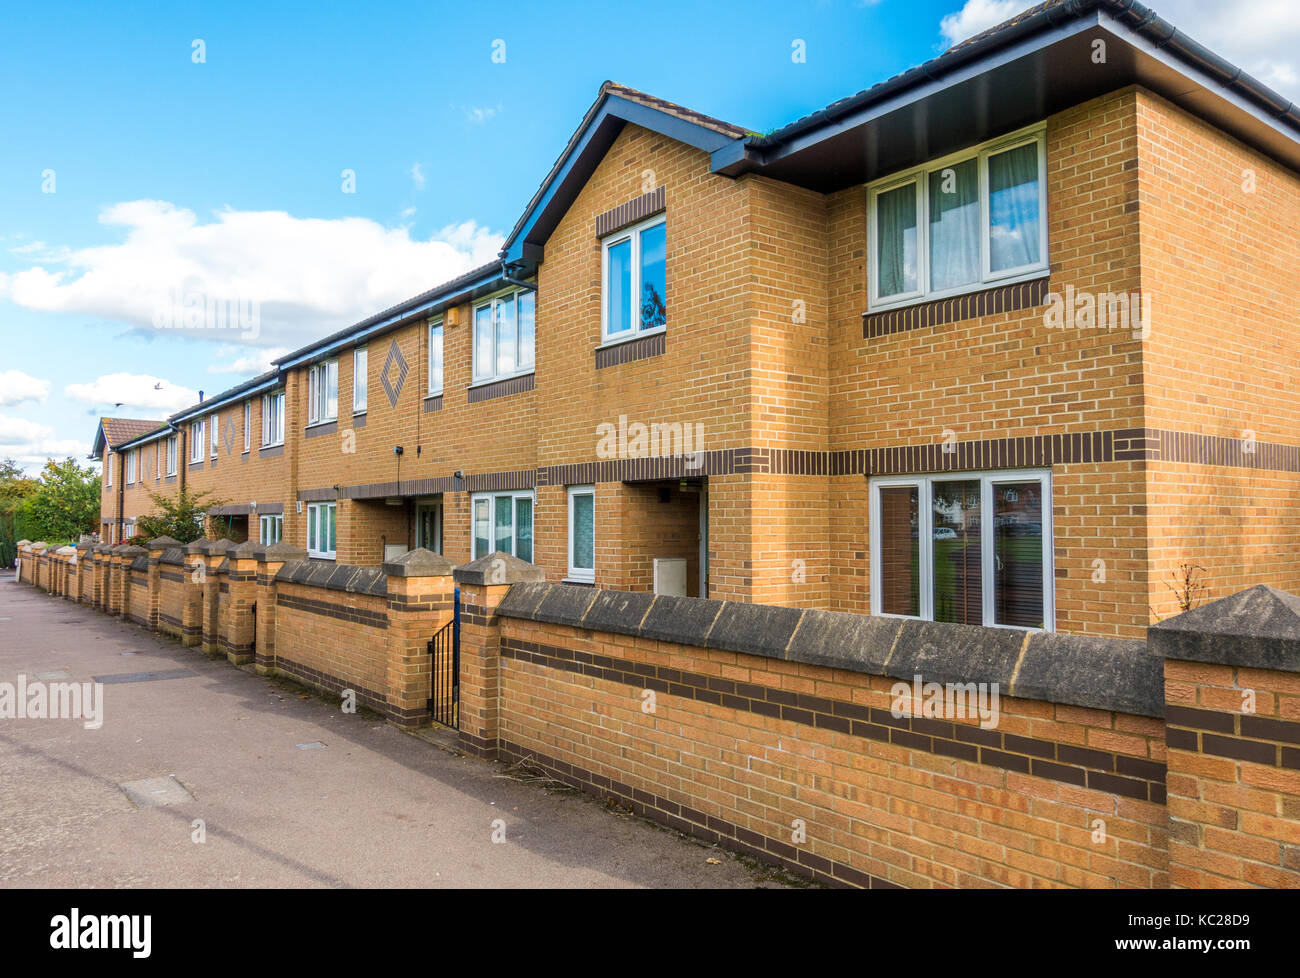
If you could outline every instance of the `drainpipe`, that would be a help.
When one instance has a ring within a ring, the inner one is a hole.
[[[121,452],[116,453],[121,460],[118,467],[119,467],[117,514],[117,522],[119,543],[125,542],[122,538],[124,523],[124,489],[125,457]]]

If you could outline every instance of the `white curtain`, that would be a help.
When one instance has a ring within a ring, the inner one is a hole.
[[[1040,259],[1039,221],[1038,150],[1036,143],[1031,143],[988,158],[990,228],[989,233],[990,267],[993,272],[1039,263]]]
[[[881,298],[917,291],[916,235],[917,221],[916,184],[910,184],[879,194],[876,199],[877,222],[878,294]]]
[[[929,179],[929,214],[930,290],[936,292],[976,282],[980,279],[978,173],[977,161],[972,159],[931,173]]]

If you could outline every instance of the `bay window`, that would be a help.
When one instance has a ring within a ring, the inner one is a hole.
[[[1042,276],[1048,272],[1047,248],[1045,130],[1040,125],[873,183],[868,189],[870,309],[877,310]]]
[[[309,371],[308,386],[308,412],[309,424],[326,422],[337,419],[337,400],[338,366],[337,360],[330,360],[312,366]]]
[[[602,241],[602,342],[617,342],[666,328],[666,218],[662,214],[609,236]]]
[[[532,372],[534,365],[536,295],[530,290],[521,290],[497,296],[476,306],[473,313],[473,378],[476,383],[506,378]],[[441,335],[438,347],[441,353]],[[438,369],[441,374],[441,356]]]
[[[871,613],[967,624],[1054,630],[1054,593],[1050,473],[1044,470],[874,478],[870,484]]]
[[[486,494],[475,494],[472,499],[473,560],[495,551],[501,551],[531,563],[533,558],[533,491],[528,491]]]
[[[336,502],[312,503],[307,506],[307,550],[310,557],[326,559],[334,559],[336,555]]]
[[[284,434],[284,416],[285,394],[282,390],[275,393],[264,395],[262,399],[262,442],[263,448],[283,444]]]
[[[594,526],[595,522],[594,485],[569,487],[568,492],[568,568],[567,579],[575,581],[589,583],[594,583]]]

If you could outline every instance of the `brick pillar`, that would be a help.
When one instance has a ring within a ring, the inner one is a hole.
[[[77,545],[76,572],[76,589],[73,599],[80,603],[90,603],[92,599],[94,573],[93,544],[86,541]]]
[[[276,604],[277,600],[276,575],[287,564],[306,560],[306,551],[281,541],[268,547],[257,546],[251,553],[256,562],[256,619],[255,670],[261,674],[273,673],[276,665],[275,649]]]
[[[30,563],[30,554],[29,549],[32,541],[24,539],[16,542],[17,560],[17,571],[16,576],[19,583],[30,583],[29,569]]]
[[[258,597],[257,575],[258,563],[255,554],[263,546],[256,541],[249,541],[227,549],[227,570],[223,580],[227,590],[227,600],[218,618],[219,647],[232,665],[243,665],[254,661],[256,636],[256,609]]]
[[[219,615],[220,593],[225,574],[222,567],[226,560],[228,550],[236,546],[233,541],[223,538],[215,541],[196,541],[196,546],[201,546],[203,574],[200,586],[201,599],[200,617],[200,648],[206,654],[215,655],[221,653],[219,638]]]
[[[1148,629],[1148,650],[1165,658],[1165,682],[1170,881],[1171,888],[1267,887],[1300,889],[1300,598],[1261,585],[1158,624]]]
[[[161,559],[164,551],[181,547],[180,542],[168,536],[160,536],[149,541],[147,546],[148,568],[148,588],[149,602],[147,612],[141,616],[146,618],[150,630],[158,631],[160,624],[160,611],[162,587],[161,570]]]
[[[124,619],[129,618],[133,610],[138,617],[147,614],[147,605],[143,611],[139,608],[132,608],[132,600],[134,596],[132,585],[133,572],[132,565],[137,559],[143,557],[147,559],[148,551],[141,547],[130,545],[122,548],[120,556],[121,560],[121,582],[119,615]]]
[[[432,666],[427,644],[437,631],[453,619],[453,564],[443,556],[422,548],[408,552],[395,560],[382,564],[387,580],[387,604],[388,624],[385,634],[387,661],[387,714],[389,722],[404,728],[413,728],[430,723],[428,704],[431,690]]]
[[[468,753],[494,760],[498,751],[500,659],[500,628],[496,610],[513,584],[545,580],[545,574],[541,568],[498,551],[456,569],[453,577],[460,589],[460,619],[459,738],[461,747]]]
[[[91,556],[94,569],[91,591],[91,605],[96,609],[102,611],[106,609],[106,580],[107,576],[106,561],[107,545],[98,544],[91,549]]]
[[[207,549],[212,541],[200,539],[184,546],[184,599],[182,610],[181,643],[186,646],[201,646],[203,633],[204,597],[208,582]]]
[[[122,609],[122,582],[123,578],[121,552],[125,549],[125,545],[117,545],[109,549],[107,564],[107,591],[105,601],[105,610],[109,615],[120,616]]]

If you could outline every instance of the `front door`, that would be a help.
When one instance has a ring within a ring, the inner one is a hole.
[[[415,548],[424,548],[436,553],[442,553],[442,501],[417,503],[415,517],[416,531]]]

